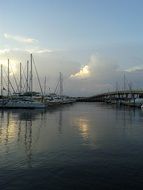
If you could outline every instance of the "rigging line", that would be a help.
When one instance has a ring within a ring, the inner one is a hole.
[[[37,69],[35,63],[34,58],[32,56],[33,60],[34,66],[38,80],[40,88],[42,95],[43,97],[44,93],[43,95],[43,90],[41,85],[40,80]]]
[[[26,78],[27,80],[26,76],[23,66],[22,67],[23,75],[26,81]],[[26,67],[25,66],[25,68],[26,68]]]
[[[7,71],[3,70],[5,73],[4,72],[5,76],[3,74],[3,82],[4,80],[3,85],[3,89],[5,85],[7,88],[6,90],[8,90],[8,86],[7,81],[5,78],[6,77],[7,79],[6,72]],[[11,91],[10,94],[11,96]]]
[[[10,80],[9,82],[14,93],[16,93],[16,92]],[[5,71],[6,78],[8,76]],[[7,85],[8,87],[8,84]],[[11,94],[11,93],[10,92],[10,94]]]
[[[25,78],[25,82],[23,86],[23,89],[27,88],[26,87],[27,80],[26,75],[24,71],[24,69],[22,65],[22,70],[24,78]],[[25,68],[26,68],[26,67],[25,66]]]
[[[5,79],[6,75],[5,77],[3,72],[3,79],[5,83],[6,84],[3,83],[3,87],[2,85],[3,88],[5,84],[6,85],[7,87],[7,85],[5,81],[7,80]],[[4,69],[3,70],[4,72]]]
[[[29,61],[27,59],[26,67],[25,71],[26,69],[26,92],[30,91],[30,86],[29,85],[30,83],[29,78],[29,73],[30,75],[29,70]]]
[[[13,70],[12,66],[10,65],[14,79],[17,89],[18,93],[19,91],[19,87],[14,73]]]
[[[46,77],[45,75],[44,84],[44,96],[46,93]]]
[[[23,91],[26,87],[26,81],[23,86]]]
[[[57,91],[60,81],[58,81],[58,82],[55,89],[54,93],[58,92],[57,93],[59,92]]]
[[[3,78],[4,80],[5,85],[8,87],[8,85],[5,78]],[[10,94],[11,96],[11,91]]]

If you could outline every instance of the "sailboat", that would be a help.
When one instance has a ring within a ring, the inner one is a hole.
[[[21,97],[23,98],[15,98],[9,99],[2,101],[1,102],[0,107],[3,108],[15,108],[13,109],[20,108],[30,109],[41,108],[45,108],[45,105],[44,104],[33,99],[29,99],[25,98]]]
[[[56,87],[55,92],[51,94],[47,97],[46,96],[46,101],[48,105],[53,105],[51,106],[56,105],[60,105],[67,104],[75,102],[75,99],[71,98],[67,96],[63,95],[63,76],[61,72],[59,74],[59,80]],[[56,94],[56,91],[59,90],[59,93]]]
[[[3,84],[2,79],[2,66],[1,69],[1,93],[2,99],[0,101],[0,108],[15,108],[13,109],[20,108],[26,108],[31,109],[44,108],[46,107],[45,104],[36,100],[32,97],[33,89],[33,82],[32,65],[32,54],[30,55],[31,65],[31,74],[30,78],[31,86],[31,96],[28,97],[28,96],[19,96],[19,95],[15,96],[10,96],[10,90],[9,86],[10,82],[9,75],[9,59],[8,62],[8,96],[5,98],[3,98],[3,93],[2,91],[3,87],[2,82]],[[21,75],[20,77],[20,89],[21,89]],[[20,70],[20,75],[21,73],[21,68]],[[20,94],[21,95],[21,90],[20,90]],[[20,65],[21,67],[21,64]]]

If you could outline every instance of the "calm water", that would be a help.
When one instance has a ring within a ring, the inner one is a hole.
[[[60,189],[64,190],[75,189],[108,189],[112,190],[121,189],[143,189],[143,112],[139,109],[129,109],[122,107],[118,108],[114,106],[97,103],[77,103],[75,104],[53,109],[47,111],[23,110],[0,111],[0,190],[31,190]]]

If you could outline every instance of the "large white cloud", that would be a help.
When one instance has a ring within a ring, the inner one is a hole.
[[[88,65],[86,65],[80,69],[80,71],[74,74],[70,74],[72,75],[69,77],[74,78],[85,78],[90,76],[90,70]]]
[[[80,71],[76,73],[71,75],[70,80],[71,88],[68,84],[67,87],[69,89],[75,89],[75,91],[83,96],[86,95],[90,95],[104,92],[108,91],[112,91],[116,90],[117,87],[119,89],[117,90],[122,90],[124,87],[124,74],[125,76],[125,85],[128,90],[131,86],[132,83],[132,88],[141,88],[143,87],[142,82],[143,71],[141,66],[137,66],[133,68],[130,68],[126,70],[124,70],[120,67],[120,63],[117,62],[119,61],[114,60],[111,58],[95,54],[91,56],[89,60],[85,65],[88,69],[90,74],[88,77],[82,77],[80,76],[84,76],[83,70],[81,68]]]
[[[111,78],[109,77],[116,75],[120,72],[118,64],[113,60],[108,58],[103,57],[96,55],[92,55],[89,60],[89,61],[85,66],[81,68],[79,72],[75,72],[77,73],[71,75],[71,78],[77,79],[86,78],[84,77],[92,78],[102,81],[109,79]]]

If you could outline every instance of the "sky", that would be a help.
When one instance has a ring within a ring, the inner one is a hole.
[[[25,69],[26,63],[30,58],[30,52],[33,56],[42,86],[46,76],[47,82],[47,93],[55,91],[60,71],[63,75],[64,94],[74,96],[91,96],[100,93],[117,89],[123,89],[124,81],[124,75],[126,80],[126,89],[130,86],[135,89],[143,89],[143,24],[142,26],[143,13],[142,9],[143,5],[143,0],[56,0],[0,0],[0,64],[3,64],[6,70],[8,58],[15,75],[18,79],[20,61]],[[34,86],[37,91],[38,87],[35,76]],[[11,78],[13,77],[11,73]]]

